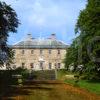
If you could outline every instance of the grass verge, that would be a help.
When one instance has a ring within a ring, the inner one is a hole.
[[[65,79],[64,76],[67,75],[73,75],[77,73],[75,73],[69,72],[65,70],[59,70],[58,73],[58,78],[57,76],[58,80],[63,80],[65,83],[70,84],[74,86],[78,86],[79,87],[87,90],[92,93],[94,93],[100,95],[100,80],[99,82],[95,81],[91,82],[93,81],[83,80],[79,80],[79,81],[76,85],[75,83],[75,79]]]
[[[80,80],[77,84],[76,86],[80,86],[78,87],[88,90],[90,92],[95,93],[99,95],[100,95],[100,82],[92,82],[85,80]],[[75,80],[70,80],[72,79],[69,80],[67,79],[63,82],[70,84],[75,85]]]

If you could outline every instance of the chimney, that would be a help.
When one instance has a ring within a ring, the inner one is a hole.
[[[54,33],[51,34],[51,39],[55,40],[56,38],[56,34]]]
[[[27,34],[27,40],[30,41],[33,39],[32,36],[32,34]]]

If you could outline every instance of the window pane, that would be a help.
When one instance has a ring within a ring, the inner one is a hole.
[[[24,68],[25,67],[25,63],[22,63],[22,68]]]
[[[22,50],[22,54],[26,53],[24,52],[26,51]]]
[[[60,50],[58,50],[58,54],[60,54]]]
[[[30,67],[33,68],[34,68],[34,63],[30,63]]]
[[[51,69],[52,65],[53,64],[49,63],[49,69]]]
[[[40,54],[44,53],[43,52],[43,50],[40,50]]]
[[[31,54],[35,53],[34,52],[34,50],[31,50]]]
[[[49,54],[51,54],[51,50],[49,50]]]
[[[44,70],[43,69],[43,64],[44,63],[40,62],[40,69]]]
[[[61,64],[59,62],[58,64],[58,68],[60,68]]]

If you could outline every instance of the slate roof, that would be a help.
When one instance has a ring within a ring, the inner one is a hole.
[[[51,48],[55,48],[66,49],[67,47],[67,45],[65,43],[54,38],[46,38],[48,39],[38,38],[37,39],[31,38],[33,37],[29,34],[27,38],[17,43],[12,46],[14,48],[48,48],[46,49],[50,48],[53,49]]]

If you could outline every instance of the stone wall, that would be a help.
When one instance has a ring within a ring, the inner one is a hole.
[[[65,56],[66,52],[66,50],[64,49],[59,49],[60,50],[60,54],[58,54],[58,49],[50,49],[51,50],[51,54],[49,54],[49,49],[41,49],[42,50],[42,54],[40,54],[40,49],[21,49],[16,48],[15,50],[14,48],[15,54],[14,64],[11,66],[21,67],[23,62],[25,65],[22,67],[25,67],[29,69],[31,69],[37,70],[42,69],[47,70],[45,69],[50,69],[49,67],[49,63],[51,63],[51,69],[55,69],[53,68],[58,67],[58,63],[60,63],[60,68],[64,68],[64,64],[62,62]],[[40,68],[40,62],[43,63],[43,68]],[[24,54],[23,55],[22,50],[24,50]],[[33,64],[33,68],[32,69],[32,64]],[[33,50],[33,53],[31,53],[32,51]]]

